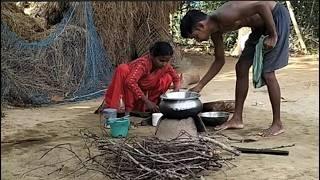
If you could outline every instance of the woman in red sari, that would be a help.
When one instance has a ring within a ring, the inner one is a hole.
[[[150,49],[148,54],[126,64],[122,64],[117,67],[111,83],[108,88],[105,94],[105,108],[113,108],[117,109],[119,105],[119,99],[121,95],[124,101],[126,110],[127,112],[136,111],[144,112],[148,110],[154,112],[160,111],[158,105],[160,99],[160,95],[165,93],[169,88],[173,81],[175,91],[179,90],[181,85],[179,76],[169,63],[173,56],[173,49],[169,43],[165,42],[156,42]]]

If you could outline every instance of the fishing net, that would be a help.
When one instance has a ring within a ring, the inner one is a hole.
[[[64,14],[62,21],[49,29],[44,29],[40,32],[31,34],[27,39],[16,33],[19,30],[26,33],[18,26],[12,26],[13,22],[18,16],[11,18],[8,15],[6,21],[1,20],[1,99],[16,104],[30,104],[37,105],[50,103],[57,97],[62,97],[63,101],[77,101],[91,98],[101,96],[104,92],[112,75],[113,67],[112,63],[107,54],[94,24],[93,13],[91,2],[72,2],[70,7]],[[10,28],[6,22],[10,24]]]
[[[28,17],[26,9],[22,10],[14,3],[1,3],[1,31],[2,35],[1,42],[1,78],[2,82],[1,93],[2,102],[8,102],[16,106],[29,104],[36,105],[58,102],[85,100],[102,96],[112,76],[114,67],[121,63],[125,63],[147,53],[150,45],[159,40],[169,41],[174,47],[175,51],[173,65],[177,66],[182,57],[179,49],[172,40],[172,35],[166,31],[169,27],[169,14],[176,10],[181,2],[162,2],[77,2],[67,3],[67,8],[62,8],[62,5],[56,2],[46,3],[32,3],[40,10],[32,9]],[[63,9],[62,20],[56,25],[48,25],[48,17],[54,21],[58,11]],[[43,18],[36,18],[37,14],[44,14]]]

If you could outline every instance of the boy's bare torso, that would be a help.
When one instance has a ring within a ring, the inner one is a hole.
[[[263,19],[261,18],[259,14],[256,14],[252,16],[246,16],[245,14],[249,11],[254,11],[254,7],[253,9],[255,3],[266,3],[268,8],[272,11],[276,4],[276,2],[274,1],[232,1],[226,3],[216,10],[210,17],[211,18],[217,20],[219,27],[219,32],[222,33],[233,31],[237,30],[243,27],[259,28],[264,27],[265,24]]]

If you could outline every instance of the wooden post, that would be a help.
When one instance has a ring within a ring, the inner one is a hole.
[[[289,12],[291,19],[292,22],[296,33],[298,37],[299,42],[303,52],[306,54],[308,53],[307,49],[302,37],[301,33],[299,29],[299,27],[296,20],[293,10],[292,6],[290,1],[286,1],[286,2]]]

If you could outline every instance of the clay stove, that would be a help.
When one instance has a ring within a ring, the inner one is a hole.
[[[170,140],[175,138],[179,136],[180,133],[184,131],[186,132],[193,137],[195,137],[200,133],[205,133],[206,131],[205,125],[204,125],[202,121],[198,116],[190,117],[182,119],[172,119],[166,118],[164,115],[159,121],[156,132],[155,133],[156,137],[163,140]]]

